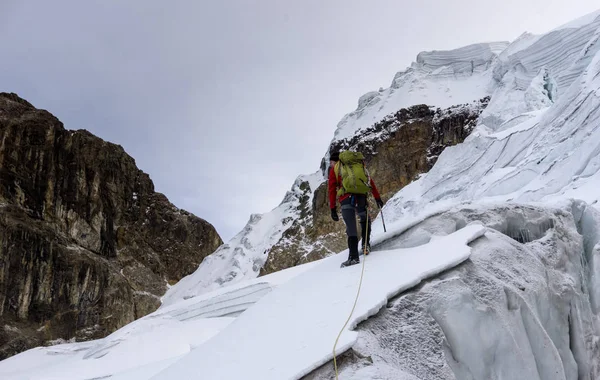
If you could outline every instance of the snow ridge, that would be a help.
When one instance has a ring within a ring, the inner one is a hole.
[[[508,48],[513,54],[501,55],[495,70],[498,84],[489,104],[480,117],[480,123],[463,144],[446,149],[435,166],[426,176],[403,189],[390,201],[390,209],[395,209],[395,215],[388,211],[390,220],[398,219],[407,214],[418,213],[434,204],[481,200],[489,201],[552,202],[567,198],[577,198],[596,204],[600,198],[596,190],[600,184],[600,85],[600,14],[593,21],[578,28],[559,29],[539,38],[523,50]]]
[[[416,61],[407,69],[396,74],[389,88],[367,93],[360,98],[356,110],[344,116],[338,125],[334,135],[334,141],[351,137],[360,130],[368,127],[387,115],[400,109],[419,104],[424,104],[435,107],[446,108],[456,104],[469,103],[489,95],[493,89],[492,68],[498,56],[509,44],[508,42],[495,42],[470,45],[462,48],[448,51],[441,51],[423,52],[418,55]]]
[[[306,194],[310,197],[309,204],[315,190],[324,180],[320,171],[308,175],[302,175],[298,177],[291,189],[286,195],[280,205],[268,213],[264,214],[254,214],[242,231],[212,254],[205,258],[197,270],[184,278],[177,284],[169,289],[162,299],[163,306],[170,305],[180,300],[190,298],[218,288],[226,284],[252,279],[257,277],[267,258],[269,249],[280,240],[283,234],[300,216],[298,208],[300,204],[300,198]],[[301,189],[301,183],[308,183],[310,187],[306,190]]]

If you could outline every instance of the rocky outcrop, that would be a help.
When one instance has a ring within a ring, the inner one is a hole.
[[[222,242],[216,231],[209,223],[171,204],[165,196],[156,192],[149,176],[137,168],[134,160],[118,145],[106,142],[84,130],[71,131],[65,129],[60,121],[46,111],[39,110],[14,94],[0,93],[0,359],[33,346],[57,339],[71,339],[82,340],[100,337],[156,309],[168,285],[193,272],[204,258],[215,250]]]
[[[421,105],[400,110],[350,138],[333,142],[331,149],[348,149],[357,150],[365,154],[367,166],[379,189],[383,199],[387,200],[421,174],[429,171],[444,148],[463,142],[473,129],[480,114],[489,102],[489,97],[473,103],[455,106],[448,109],[436,109]],[[340,251],[346,248],[345,228],[343,222],[334,223],[330,217],[326,182],[321,182],[318,188],[312,190],[308,181],[299,186],[305,193],[299,197],[298,209],[300,217],[283,234],[282,238],[270,249],[268,258],[261,271],[261,275],[270,273],[296,265],[316,260]],[[321,170],[324,177],[327,170],[328,162],[322,161]]]

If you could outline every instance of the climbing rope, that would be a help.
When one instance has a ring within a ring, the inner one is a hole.
[[[363,240],[363,246],[364,250],[363,255],[363,260],[361,274],[358,289],[354,303],[351,311],[346,321],[340,331],[335,341],[333,348],[333,358],[335,373],[335,379],[338,380],[338,372],[336,356],[336,347],[338,343],[340,337],[350,320],[354,312],[360,293],[362,285],[364,274],[365,265],[367,253],[367,244]],[[369,216],[368,212],[369,208],[367,204],[367,217],[365,237],[368,236],[369,222]]]

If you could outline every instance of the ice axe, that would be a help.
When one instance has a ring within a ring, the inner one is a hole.
[[[385,223],[382,207],[377,204],[378,207],[380,211],[382,221],[384,230],[384,233],[387,232],[386,228]]]
[[[381,207],[379,206],[378,205],[380,212],[382,221],[384,230],[384,232],[387,232],[386,229],[384,217],[383,211]]]

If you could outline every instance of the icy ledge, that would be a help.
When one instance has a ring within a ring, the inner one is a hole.
[[[312,269],[294,278],[265,296],[210,341],[194,350],[180,360],[152,378],[156,380],[205,378],[210,379],[254,379],[269,380],[296,379],[310,372],[332,358],[332,349],[336,336],[352,308],[361,271],[361,265],[340,270],[339,265],[345,258],[343,253],[324,260]],[[432,240],[427,244],[410,249],[399,249],[374,253],[367,258],[362,290],[353,318],[342,335],[338,344],[338,353],[347,350],[356,342],[357,333],[352,331],[358,323],[377,313],[386,303],[388,299],[432,276],[456,265],[469,257],[470,248],[466,245],[484,234],[486,228],[478,224],[467,226],[449,235]],[[267,327],[258,331],[257,326]]]

